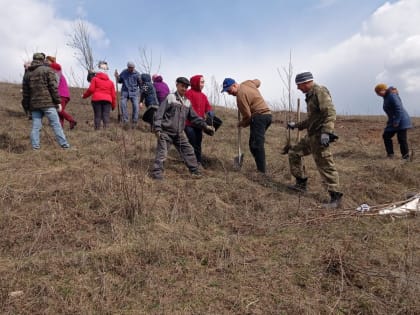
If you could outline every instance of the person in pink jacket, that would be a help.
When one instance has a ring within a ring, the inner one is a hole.
[[[66,111],[66,107],[70,100],[70,93],[66,79],[62,72],[61,64],[56,63],[56,58],[51,56],[47,56],[46,59],[50,66],[55,72],[57,76],[58,87],[58,91],[61,101],[62,111],[58,113],[61,126],[64,127],[64,121],[67,120],[70,124],[70,129],[74,129],[77,123],[73,117]]]
[[[86,98],[92,95],[92,105],[94,112],[94,126],[95,130],[100,129],[101,121],[103,122],[103,128],[107,128],[109,126],[110,116],[110,111],[115,109],[116,105],[116,95],[114,83],[109,79],[107,72],[109,68],[107,63],[102,61],[98,66],[98,71],[96,75],[92,79],[89,87],[81,97]]]

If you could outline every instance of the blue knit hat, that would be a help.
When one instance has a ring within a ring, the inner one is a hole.
[[[295,81],[297,85],[300,84],[311,81],[313,81],[313,76],[311,72],[302,72],[304,73],[297,74],[295,80]]]

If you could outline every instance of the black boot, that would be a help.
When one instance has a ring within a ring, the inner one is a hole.
[[[324,208],[329,209],[335,209],[339,207],[340,206],[343,195],[343,193],[334,191],[329,191],[330,197],[331,198],[329,203],[326,203],[322,205]]]
[[[286,186],[290,189],[299,192],[306,192],[307,190],[307,182],[308,178],[302,178],[296,177],[296,183],[297,184],[293,185]]]

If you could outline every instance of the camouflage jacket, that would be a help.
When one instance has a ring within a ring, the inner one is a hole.
[[[311,135],[325,133],[333,133],[336,117],[336,113],[334,105],[333,105],[331,96],[327,88],[314,83],[313,87],[306,95],[305,100],[307,104],[307,118],[301,122],[297,123],[296,127],[300,130],[307,129],[309,137]]]
[[[43,108],[55,107],[58,108],[57,104],[60,104],[60,97],[58,91],[57,78],[54,72],[50,67],[45,65],[42,61],[38,61],[34,60],[24,75],[22,86],[23,99],[22,102],[23,107],[32,111]]]

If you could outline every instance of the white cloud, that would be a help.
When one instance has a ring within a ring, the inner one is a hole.
[[[63,19],[58,17],[53,6],[45,1],[35,0],[21,0],[10,2],[0,10],[0,38],[2,38],[2,48],[0,52],[1,67],[2,71],[0,77],[0,81],[20,82],[23,74],[23,63],[32,59],[32,53],[41,51],[49,55],[55,55],[68,77],[80,68],[74,56],[75,51],[67,45],[69,41],[69,37],[74,31],[74,21]],[[93,24],[86,22],[91,36],[92,42],[100,42],[104,45],[110,44],[103,31]]]
[[[313,65],[312,70],[332,92],[338,111],[342,113],[360,113],[373,114],[382,113],[381,101],[373,92],[374,85],[379,82],[384,82],[398,87],[405,106],[411,115],[420,115],[420,110],[417,105],[418,96],[416,95],[420,87],[420,58],[418,54],[420,47],[420,24],[416,21],[420,20],[420,0],[401,0],[392,4],[388,2],[376,10],[370,18],[362,25],[361,30],[350,38],[324,52],[313,55],[305,64]]]

